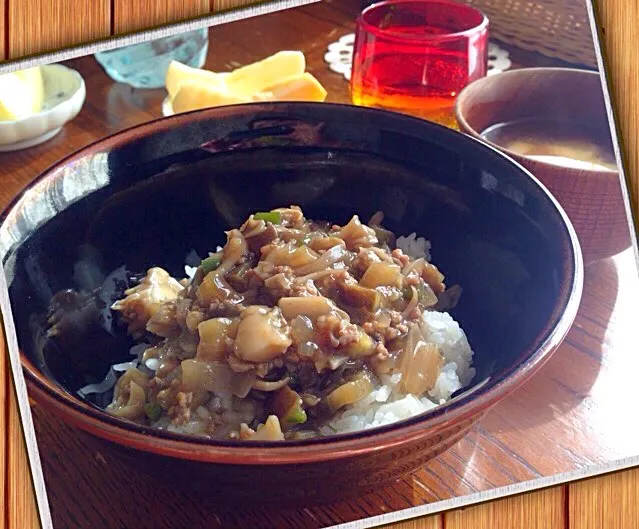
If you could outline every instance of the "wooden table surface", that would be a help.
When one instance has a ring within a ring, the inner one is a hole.
[[[631,405],[639,360],[634,342],[635,328],[633,313],[639,305],[639,278],[631,250],[587,268],[583,300],[577,320],[564,344],[536,377],[518,392],[497,407],[452,450],[392,487],[356,500],[324,506],[274,511],[230,510],[203,503],[171,488],[170,478],[160,483],[145,475],[133,475],[117,460],[109,457],[92,438],[69,427],[37,406],[32,409],[55,528],[123,528],[320,527],[381,515],[453,498],[612,462],[639,454],[639,431],[632,420]],[[329,91],[329,101],[347,102],[347,84],[343,77],[329,71],[323,59],[327,44],[352,31],[358,0],[335,0],[212,28],[207,67],[220,72],[258,59],[282,49],[303,49],[311,71]],[[52,140],[44,145],[16,153],[0,154],[0,207],[4,205],[42,170],[65,155],[101,137],[159,117],[163,90],[137,91],[109,80],[94,60],[88,57],[68,62],[83,75],[87,84],[87,101],[80,115]],[[532,495],[430,517],[396,527],[444,528],[487,527],[574,528],[601,526],[576,524],[583,519],[584,507],[593,503],[588,482],[565,487],[551,488]],[[549,58],[508,48],[515,67],[562,64]],[[610,487],[623,479],[628,502],[639,489],[636,473],[603,478]],[[15,429],[15,404],[9,400],[9,433]],[[25,499],[14,493],[8,504],[13,509]]]

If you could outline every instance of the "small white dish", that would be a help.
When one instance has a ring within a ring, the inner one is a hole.
[[[38,145],[52,138],[58,134],[64,125],[76,117],[80,111],[86,99],[86,90],[85,83],[81,75],[76,71],[60,64],[41,65],[44,85],[44,100],[42,112],[20,120],[8,121],[0,121],[0,152],[15,151]]]

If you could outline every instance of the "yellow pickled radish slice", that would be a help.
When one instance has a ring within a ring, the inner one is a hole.
[[[239,68],[229,73],[225,80],[230,91],[243,96],[249,96],[263,91],[284,79],[297,76],[303,74],[306,68],[305,55],[300,51],[281,51],[262,60]]]
[[[25,86],[25,95],[28,94],[28,98],[31,102],[33,112],[37,113],[42,110],[44,102],[44,81],[42,73],[42,69],[38,66],[14,72],[23,82]]]
[[[6,121],[19,120],[36,114],[42,110],[44,98],[44,88],[40,68],[33,68],[28,71],[16,72],[11,72],[6,74],[0,75],[0,121]]]
[[[230,74],[226,73],[217,73],[207,70],[194,68],[177,61],[172,61],[168,68],[165,83],[166,88],[170,98],[173,99],[179,91],[181,85],[186,82],[197,83],[204,84],[221,88],[225,88],[225,78]]]
[[[267,95],[272,95],[272,100],[285,101],[297,101],[324,102],[327,96],[327,91],[321,84],[312,74],[305,72],[305,73],[278,82],[261,93]]]
[[[192,81],[183,81],[179,89],[172,102],[173,112],[178,113],[187,112],[201,109],[234,104],[247,103],[253,101],[253,97],[242,96],[217,86],[204,84]]]

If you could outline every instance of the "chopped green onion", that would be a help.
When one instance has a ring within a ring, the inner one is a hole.
[[[405,287],[402,289],[403,299],[407,301],[411,300],[413,296],[413,289],[409,286],[407,287]]]
[[[262,220],[266,222],[269,222],[273,224],[281,224],[281,213],[277,211],[271,211],[269,212],[259,212],[254,214],[253,217],[256,220]]]
[[[307,422],[307,415],[305,411],[300,407],[295,407],[297,408],[291,410],[285,419],[286,422],[292,424],[301,424]]]
[[[214,255],[209,257],[202,260],[200,265],[204,273],[207,274],[217,269],[221,263],[221,259],[218,255]]]
[[[145,413],[149,419],[153,422],[157,421],[160,418],[162,410],[158,404],[154,403],[146,403],[144,406]]]

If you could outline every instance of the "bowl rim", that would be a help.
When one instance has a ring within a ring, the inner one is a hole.
[[[601,74],[597,71],[580,68],[558,67],[531,67],[500,72],[494,75],[480,78],[470,83],[462,89],[455,100],[454,107],[455,117],[464,132],[517,160],[521,159],[527,162],[542,165],[546,167],[556,167],[563,171],[569,171],[587,177],[598,178],[612,176],[620,176],[620,170],[604,168],[599,169],[591,168],[577,168],[558,166],[517,153],[481,136],[481,133],[471,126],[462,112],[461,107],[465,98],[475,91],[485,89],[485,85],[497,81],[504,76],[515,77],[524,77],[536,73],[568,73],[581,76],[586,75],[590,77],[597,76],[601,84]]]
[[[308,463],[332,460],[372,453],[424,438],[425,431],[436,434],[479,416],[521,386],[539,370],[565,338],[576,316],[582,295],[584,267],[577,235],[566,213],[545,186],[520,164],[495,148],[473,137],[418,118],[383,110],[336,103],[270,102],[241,104],[194,111],[156,119],[104,137],[68,155],[49,166],[19,192],[0,214],[0,224],[4,224],[11,213],[18,208],[22,197],[36,186],[62,172],[69,163],[89,155],[122,146],[132,141],[164,132],[185,125],[228,117],[266,112],[321,109],[330,112],[347,112],[378,116],[438,134],[443,138],[455,138],[506,161],[515,167],[540,190],[559,218],[564,229],[567,255],[564,265],[564,277],[558,298],[548,322],[538,334],[532,346],[521,353],[515,364],[486,383],[475,385],[454,399],[429,411],[402,421],[373,429],[306,440],[281,442],[231,441],[217,441],[145,427],[110,415],[97,407],[83,401],[49,379],[20,350],[20,359],[28,386],[44,406],[50,406],[72,424],[97,436],[131,448],[168,456],[212,463],[245,465],[260,464],[264,465]]]

